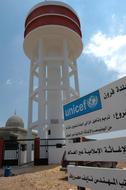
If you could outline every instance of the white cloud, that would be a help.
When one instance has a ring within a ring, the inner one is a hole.
[[[85,48],[84,53],[88,54],[92,54],[94,56],[103,60],[109,70],[112,70],[117,72],[119,78],[126,75],[126,34],[120,34],[120,33],[116,35],[112,36],[111,37],[106,35],[101,32],[96,32],[98,33],[94,34],[89,43]]]
[[[115,14],[112,14],[112,16],[110,20],[110,23],[109,30],[112,35],[119,34],[125,34],[126,30],[126,25],[125,24],[126,18],[125,14],[123,17],[119,17]]]
[[[24,81],[23,83],[23,80],[19,80],[7,79],[6,81],[6,85],[23,85]]]
[[[12,80],[11,79],[7,79],[6,84],[7,85],[12,85]]]

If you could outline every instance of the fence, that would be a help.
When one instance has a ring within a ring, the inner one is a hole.
[[[28,146],[27,145],[30,141],[30,145],[32,146],[31,156],[30,154],[31,160],[31,162],[34,162],[34,165],[47,165],[53,163],[60,163],[61,161],[64,150],[65,144],[65,140],[64,138],[48,139],[41,139],[37,138],[35,139],[26,139],[8,140],[0,139],[0,167],[2,167],[4,165],[21,165],[28,164],[27,159],[28,149],[27,151]],[[55,149],[55,153],[54,155],[54,151]]]
[[[2,139],[0,139],[0,169],[3,165],[4,155],[4,140]]]
[[[110,132],[126,129],[126,77],[124,77],[94,92],[76,100],[68,104],[64,105],[64,114],[66,129],[67,146],[66,150],[67,160],[76,162],[79,166],[68,166],[68,178],[69,182],[78,186],[78,189],[84,189],[88,187],[94,190],[117,190],[126,189],[126,170],[119,169],[115,168],[111,168],[113,163],[121,162],[122,161],[126,161],[126,137],[100,140],[84,142],[77,142],[78,140],[85,136],[92,138],[91,135],[96,134],[104,133],[104,137]],[[92,167],[93,163],[99,163],[103,167]],[[90,167],[80,166],[79,164],[86,165],[87,161],[89,163]]]
[[[52,139],[40,139],[39,146],[40,146],[39,151],[40,152],[39,155],[39,159],[37,159],[36,164],[45,165],[57,163],[60,163],[64,152],[65,146],[65,138],[56,138]],[[54,153],[55,151],[55,155]]]
[[[5,140],[4,143],[4,156],[3,165],[20,165],[27,164],[27,145],[28,141],[30,141],[32,145],[31,160],[32,161],[34,161],[34,139],[18,139],[16,140]]]

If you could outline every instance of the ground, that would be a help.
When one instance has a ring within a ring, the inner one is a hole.
[[[48,166],[38,166],[22,167],[18,168],[16,167],[12,167],[12,171],[15,175],[16,176],[8,177],[2,177],[4,170],[5,169],[1,169],[0,172],[1,177],[0,178],[0,190],[77,190],[77,187],[68,183],[67,179],[67,175],[65,172],[61,171],[60,170],[60,166],[55,165],[52,165]],[[119,165],[118,163],[118,168],[126,168],[126,163],[120,163]],[[88,190],[90,189],[85,189]]]
[[[77,189],[76,186],[70,185],[67,181],[67,174],[64,173],[66,172],[60,171],[60,167],[55,165],[50,165],[52,166],[36,166],[26,167],[18,169],[12,168],[13,173],[17,175],[10,177],[0,177],[0,190],[11,190],[9,189],[16,190],[75,190]],[[1,175],[3,171],[1,169]]]

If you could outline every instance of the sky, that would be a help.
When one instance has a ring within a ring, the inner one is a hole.
[[[81,97],[100,88],[105,85],[126,75],[126,4],[126,0],[61,0],[64,2],[69,4],[77,13],[80,19],[83,38],[84,49],[81,55],[78,59],[78,71]],[[0,127],[5,125],[7,119],[14,114],[15,110],[17,114],[23,118],[26,127],[27,127],[28,107],[28,100],[29,78],[29,59],[25,55],[23,51],[23,44],[24,22],[27,14],[30,9],[35,5],[41,1],[39,0],[9,0],[3,1],[1,0],[0,5],[0,21],[1,25],[0,30],[0,62],[1,66],[0,73]]]

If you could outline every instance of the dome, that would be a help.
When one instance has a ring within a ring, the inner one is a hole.
[[[16,127],[20,127],[24,128],[24,123],[21,117],[17,116],[18,115],[14,115],[12,116],[8,119],[6,123],[6,127],[13,127],[11,128]]]

